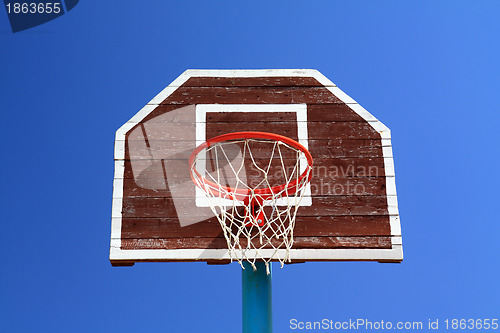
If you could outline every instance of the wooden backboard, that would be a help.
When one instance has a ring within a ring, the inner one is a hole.
[[[242,131],[261,131],[279,134],[292,138],[308,148],[314,159],[313,175],[298,211],[291,254],[292,262],[355,260],[387,262],[399,262],[403,259],[401,231],[397,203],[394,167],[389,129],[316,70],[187,70],[160,93],[116,132],[115,163],[110,260],[113,265],[131,265],[136,262],[155,261],[205,261],[211,263],[229,263],[227,246],[220,225],[189,176],[188,158],[195,147],[210,138],[226,133]]]

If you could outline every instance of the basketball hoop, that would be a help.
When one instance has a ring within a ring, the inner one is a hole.
[[[243,266],[243,261],[248,261],[255,270],[255,260],[263,260],[269,273],[268,263],[274,259],[283,264],[291,261],[290,253],[293,243],[293,232],[296,214],[307,185],[311,179],[313,160],[308,150],[300,143],[287,137],[275,134],[262,132],[237,132],[218,136],[208,140],[197,147],[189,158],[190,172],[192,180],[203,192],[208,204],[218,219],[226,239],[231,259],[236,259]]]

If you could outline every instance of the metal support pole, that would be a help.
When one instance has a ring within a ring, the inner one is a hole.
[[[272,281],[271,274],[267,275],[265,264],[264,262],[255,262],[257,269],[255,272],[252,266],[247,262],[242,263],[245,268],[242,272],[243,326],[243,333],[272,333]]]

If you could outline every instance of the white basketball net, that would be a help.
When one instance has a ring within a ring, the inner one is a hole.
[[[305,191],[312,168],[307,162],[304,152],[283,142],[269,139],[236,139],[214,143],[198,153],[190,170],[195,184],[202,189],[208,203],[221,225],[232,262],[235,258],[243,268],[243,261],[248,261],[256,270],[255,261],[264,260],[269,275],[269,261],[274,260],[280,261],[282,268],[286,261],[291,262],[290,251],[293,244],[293,232],[297,211]]]

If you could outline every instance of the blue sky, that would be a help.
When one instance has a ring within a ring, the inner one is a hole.
[[[498,204],[499,172],[500,38],[500,1],[338,1],[212,2],[106,1],[81,1],[72,11],[55,20],[23,32],[12,34],[5,11],[0,10],[0,109],[2,122],[0,177],[0,332],[232,332],[241,330],[241,268],[236,264],[212,267],[202,263],[138,264],[131,268],[112,268],[108,260],[112,189],[114,132],[145,104],[186,69],[316,68],[391,129],[405,254],[403,264],[351,263],[306,263],[273,270],[274,332],[291,332],[289,320],[316,321],[325,318],[341,321],[360,318],[376,321],[414,321],[500,318],[500,261]]]

